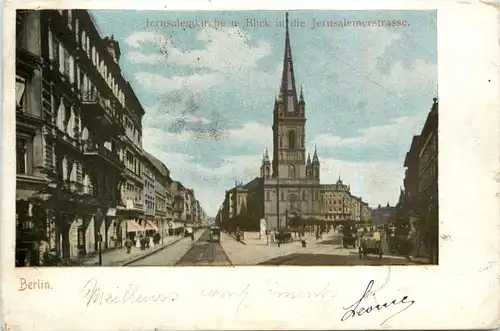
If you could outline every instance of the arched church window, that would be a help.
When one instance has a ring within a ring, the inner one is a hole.
[[[288,134],[288,148],[292,149],[295,148],[296,143],[295,145],[296,139],[295,132],[293,131],[289,131]]]
[[[269,167],[266,167],[265,170],[265,174],[266,178],[269,178],[270,172]]]

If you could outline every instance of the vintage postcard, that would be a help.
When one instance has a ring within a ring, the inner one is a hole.
[[[339,8],[259,7],[226,3],[169,7],[146,3],[125,8],[115,1],[38,6],[24,1],[4,4],[2,228],[3,308],[6,330],[79,329],[220,329],[381,328],[498,327],[499,218],[496,174],[499,170],[498,127],[498,18],[495,7],[483,4],[453,6],[440,3],[353,7],[339,4]],[[467,303],[448,302],[456,281],[474,288],[461,290]],[[456,313],[474,307],[473,320],[456,317]],[[43,303],[56,305],[49,317]],[[458,23],[471,22],[466,29]]]

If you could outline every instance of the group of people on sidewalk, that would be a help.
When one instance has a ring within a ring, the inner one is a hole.
[[[132,239],[131,238],[127,238],[124,244],[129,255],[131,252],[131,248],[135,246],[136,248],[140,248],[141,251],[143,251],[150,248],[153,248],[160,243],[161,237],[159,233],[158,232],[151,235],[140,235],[136,238]]]

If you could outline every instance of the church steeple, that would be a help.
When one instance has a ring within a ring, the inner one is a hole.
[[[311,157],[309,152],[308,154],[307,161],[307,165],[310,166],[311,164]]]
[[[266,179],[270,177],[270,170],[271,172],[270,165],[271,167],[267,146],[266,149],[263,155],[263,157],[261,167],[261,178],[265,178]]]
[[[315,148],[312,162],[314,163],[312,164],[319,164],[319,159],[317,154],[316,145]]]
[[[268,151],[267,146],[264,154],[263,161],[265,163],[269,163],[270,161],[268,153]]]
[[[305,110],[305,103],[299,100],[299,92],[296,88],[289,30],[288,13],[286,13],[285,45],[284,50],[283,69],[278,98],[274,106],[273,117],[273,149],[272,172],[274,177],[290,180],[299,180],[307,177],[305,143],[306,139],[305,121],[306,123]]]
[[[285,43],[284,57],[283,68],[281,85],[280,92],[284,105],[283,109],[286,114],[298,112],[299,109],[298,104],[297,91],[295,81],[291,49],[289,33],[288,16],[288,12],[286,12],[286,20]]]

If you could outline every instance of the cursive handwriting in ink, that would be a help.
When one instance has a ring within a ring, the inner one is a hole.
[[[351,305],[343,308],[346,311],[342,317],[340,321],[344,321],[350,318],[353,318],[357,316],[361,316],[364,314],[368,314],[375,311],[379,311],[388,308],[392,306],[405,305],[402,309],[393,314],[383,321],[380,325],[382,325],[390,319],[395,316],[407,309],[415,303],[414,299],[409,301],[408,296],[405,296],[400,300],[395,299],[388,303],[388,302],[381,304],[371,305],[367,307],[360,307],[365,299],[369,299],[371,297],[375,298],[375,293],[371,291],[374,284],[374,280],[370,280],[361,298]]]
[[[201,296],[216,299],[239,299],[238,304],[236,310],[237,314],[242,306],[243,306],[245,301],[249,294],[250,285],[248,283],[242,291],[219,290],[215,289],[205,290],[201,290]]]
[[[170,292],[146,294],[142,293],[137,286],[130,284],[124,292],[120,293],[121,292],[116,293],[104,291],[101,289],[96,279],[92,277],[84,286],[82,290],[86,302],[86,306],[94,305],[117,304],[122,304],[153,303],[173,302],[177,300],[180,295],[176,292]]]

